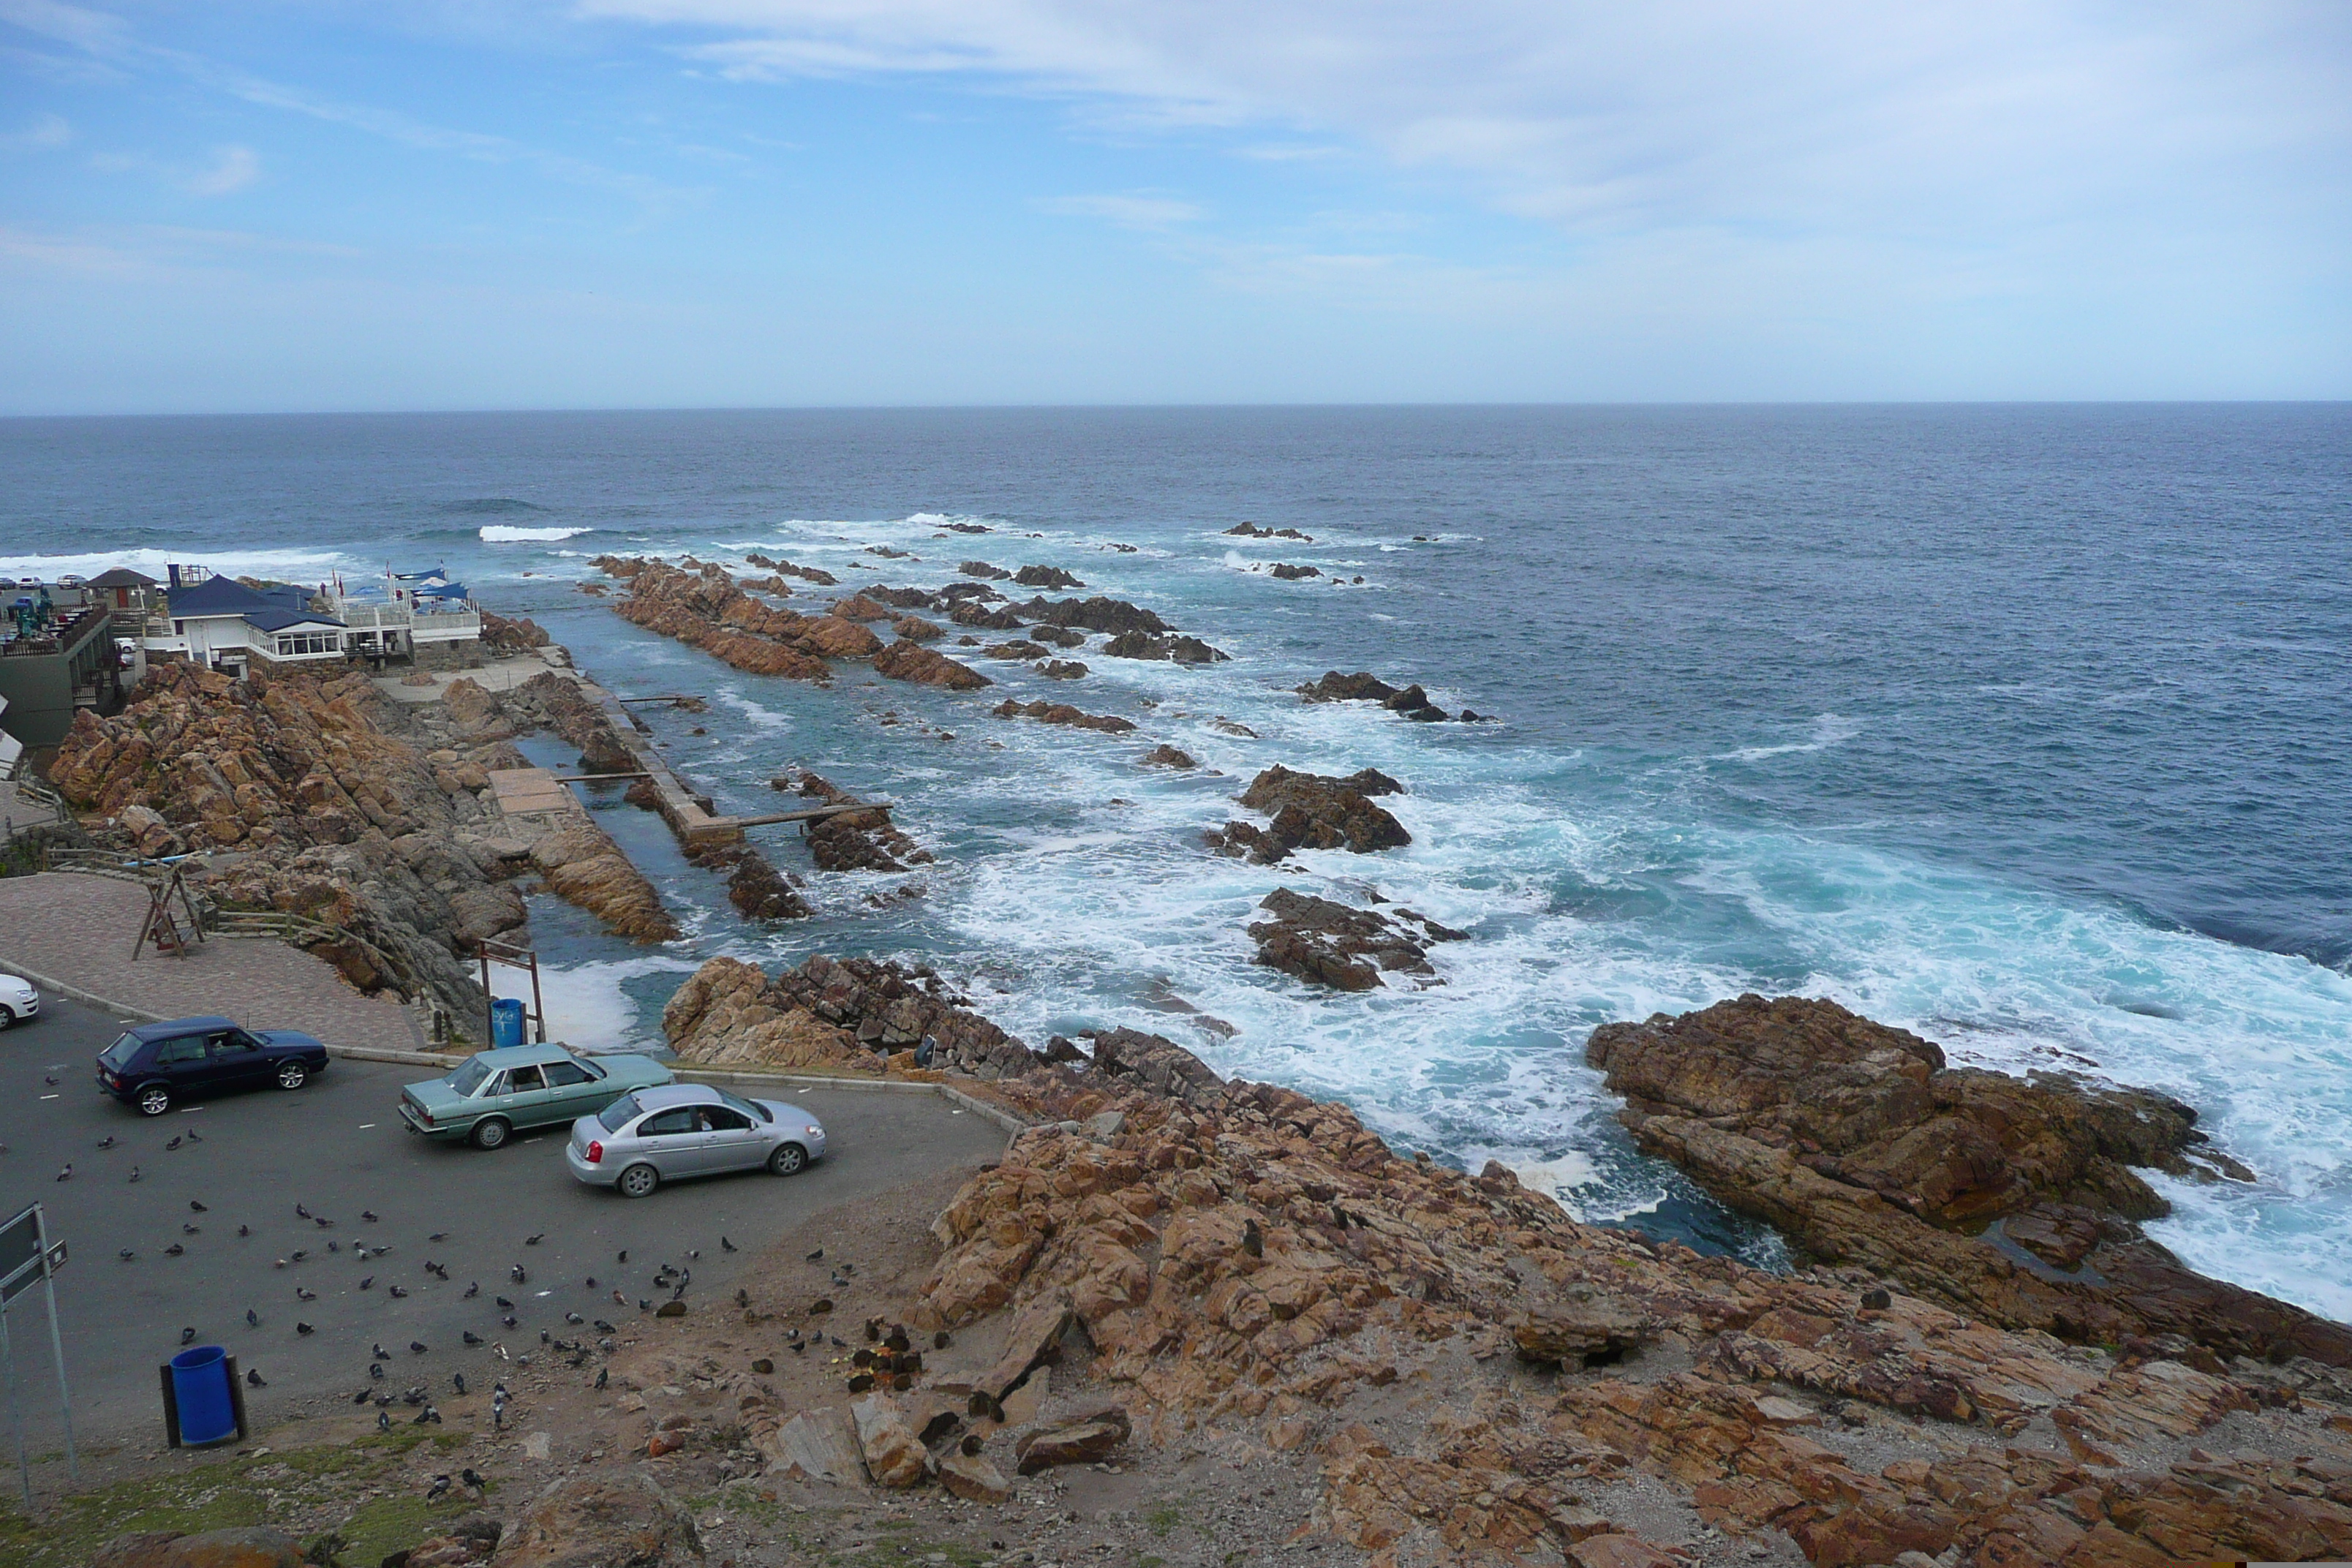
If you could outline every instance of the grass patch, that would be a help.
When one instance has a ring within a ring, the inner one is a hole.
[[[1155,1537],[1164,1538],[1182,1523],[1183,1516],[1181,1505],[1168,1504],[1155,1509],[1144,1516],[1144,1522]]]

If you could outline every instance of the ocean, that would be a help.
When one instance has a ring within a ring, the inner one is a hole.
[[[677,765],[733,810],[773,802],[767,779],[790,764],[887,797],[939,862],[905,877],[810,875],[814,919],[751,930],[648,815],[604,800],[601,818],[663,886],[688,935],[652,950],[613,942],[574,910],[534,900],[562,1033],[601,1049],[656,1038],[661,1001],[709,954],[787,965],[814,952],[919,954],[958,978],[986,1014],[1029,1038],[1121,1023],[1170,1035],[1222,1070],[1347,1100],[1391,1140],[1471,1167],[1499,1158],[1589,1219],[1630,1221],[1769,1261],[1776,1244],[1632,1150],[1580,1049],[1591,1026],[1755,992],[1821,994],[1937,1040],[1959,1063],[2068,1069],[2178,1094],[2260,1179],[2249,1187],[2157,1180],[2177,1210],[2150,1230],[2194,1267],[2345,1319],[2352,1304],[2352,409],[2334,405],[755,412],[0,421],[0,574],[187,563],[305,581],[443,563],[492,609],[534,617],[614,690],[705,694],[709,713],[648,710]],[[959,697],[843,668],[832,689],[746,675],[631,626],[578,589],[604,551],[728,562],[757,550],[864,583],[939,585],[965,560],[1058,565],[1233,655],[1207,668],[1101,658],[1076,683],[977,659],[999,687]],[[1433,951],[1442,986],[1328,995],[1254,964],[1244,930],[1257,900],[1284,884],[1355,900],[1372,890],[1470,933]],[[1374,766],[1402,780],[1409,849],[1307,854],[1303,876],[1215,858],[1199,843],[1253,773],[1273,762],[1328,773]],[[1329,669],[1367,669],[1496,722],[1419,725],[1363,704],[1304,705],[1290,689]],[[1138,721],[1127,738],[989,717],[1002,697],[1048,697]],[[1137,760],[1166,741],[1215,772],[1170,775]],[[798,838],[779,828],[764,843],[781,869],[808,869]],[[1311,534],[1312,542],[1229,536],[1241,521]],[[1317,566],[1318,578],[1273,580],[1274,563]]]

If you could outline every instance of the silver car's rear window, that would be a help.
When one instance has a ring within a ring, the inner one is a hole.
[[[639,1112],[640,1109],[636,1095],[633,1093],[622,1097],[607,1107],[598,1117],[600,1124],[607,1132],[616,1132]]]

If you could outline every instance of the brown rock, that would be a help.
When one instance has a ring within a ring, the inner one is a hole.
[[[499,1568],[604,1568],[625,1562],[633,1568],[672,1568],[701,1559],[702,1549],[691,1515],[647,1474],[628,1469],[578,1473],[551,1483],[528,1505],[501,1542],[498,1556]]]
[[[100,1547],[89,1560],[89,1568],[303,1568],[300,1546],[284,1532],[266,1526],[246,1526],[186,1534],[167,1531],[148,1531],[115,1537]]]
[[[1191,755],[1170,744],[1161,743],[1141,760],[1145,765],[1171,767],[1180,769],[1191,769],[1200,765]]]
[[[873,1053],[860,1048],[848,1031],[823,1020],[772,990],[767,975],[754,965],[721,956],[706,962],[673,995],[662,1013],[665,1039],[681,1060],[705,1066],[824,1068],[879,1073],[882,1065]]]
[[[1012,1486],[985,1457],[954,1452],[938,1461],[939,1479],[946,1490],[965,1500],[997,1506],[1010,1500]]]
[[[1466,935],[1404,909],[1384,911],[1360,910],[1326,900],[1280,888],[1260,903],[1272,919],[1250,924],[1248,933],[1258,944],[1256,962],[1311,982],[1351,992],[1377,987],[1382,971],[1434,975],[1425,955],[1429,946],[1440,941],[1462,940]]]
[[[989,679],[966,666],[904,637],[874,655],[874,668],[887,678],[955,690],[976,689],[992,684]]]
[[[1034,700],[1025,704],[1008,698],[992,711],[999,720],[1027,716],[1048,723],[1114,733],[1132,731],[1137,727],[1132,721],[1115,716],[1087,714],[1070,705]]]
[[[906,1489],[919,1485],[929,1474],[929,1458],[896,1402],[879,1393],[856,1400],[851,1408],[857,1444],[868,1476],[877,1485],[892,1489]]]
[[[1411,844],[1411,836],[1391,813],[1370,803],[1372,796],[1403,792],[1397,781],[1369,768],[1345,778],[1300,773],[1278,765],[1262,771],[1240,798],[1242,805],[1270,814],[1273,820],[1265,830],[1236,822],[1206,836],[1212,848],[1271,865],[1297,848],[1344,848],[1364,854]]]
[[[1063,1425],[1024,1435],[1016,1445],[1017,1468],[1022,1476],[1032,1476],[1058,1466],[1100,1462],[1111,1457],[1129,1437],[1132,1429],[1125,1410],[1113,1405],[1092,1415]]]

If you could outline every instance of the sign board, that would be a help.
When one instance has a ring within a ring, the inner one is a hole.
[[[0,1301],[9,1300],[43,1279],[65,1263],[67,1253],[64,1242],[50,1242],[44,1252],[40,1205],[33,1204],[0,1226]]]

